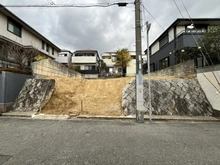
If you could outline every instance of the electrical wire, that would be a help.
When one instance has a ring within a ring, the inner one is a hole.
[[[109,7],[115,5],[119,5],[120,3],[121,2],[105,3],[87,4],[55,4],[52,0],[49,4],[39,5],[41,4],[31,5],[23,5],[25,4],[21,5],[5,5],[2,7],[34,7],[32,8],[37,7],[47,7],[45,8],[52,7],[77,7],[81,8],[96,7]],[[133,4],[133,2],[128,2],[130,3],[124,3],[127,4]]]
[[[204,43],[201,41],[202,45],[205,50],[205,52],[207,55],[210,61],[214,71],[215,71],[215,67],[213,62],[206,48]],[[191,17],[190,16],[190,15],[183,1],[184,0],[181,0],[182,3],[185,9],[192,24],[194,25],[194,23]],[[209,67],[210,65],[205,55],[201,49],[200,50],[200,51],[205,60],[208,65]],[[195,41],[197,46],[199,47],[198,41],[196,39],[193,33],[191,32],[192,37],[193,35],[194,41]],[[219,77],[218,73],[217,71],[217,75],[220,80],[220,75]],[[196,27],[195,28],[196,30]]]
[[[164,31],[166,29],[164,28],[163,27],[156,19],[149,11],[150,10],[146,10],[148,9],[142,4],[141,4],[143,7],[148,13],[156,22]]]
[[[142,4],[141,4],[144,9],[145,10],[146,10],[148,14],[152,17],[159,26],[165,31],[165,29],[156,19],[150,12],[151,11],[147,10],[147,8]],[[169,38],[172,40],[173,40],[173,36],[172,38],[168,33]]]
[[[175,0],[172,1],[175,3],[175,4],[178,10],[182,17],[183,19],[184,17],[181,11],[180,10],[180,9],[177,4]]]

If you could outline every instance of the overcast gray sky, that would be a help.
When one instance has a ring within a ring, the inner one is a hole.
[[[134,51],[135,49],[134,8],[134,4],[130,4],[125,7],[114,6],[102,8],[7,8],[36,30],[62,49],[67,49],[71,51],[82,49],[96,49],[100,54],[104,52],[115,51],[119,48],[127,48]],[[182,18],[182,17],[173,0],[143,0],[143,4],[151,14],[144,10],[142,12],[143,26],[146,21],[151,22],[150,37],[150,44],[171,24],[178,18]],[[183,1],[189,13],[191,18],[220,18],[220,0],[175,0],[184,17],[189,18],[182,2]],[[56,4],[93,4],[102,3],[125,2],[134,2],[134,0],[57,0],[51,0]],[[17,5],[28,4],[32,5],[37,4],[49,4],[50,0],[0,0],[1,5]],[[146,31],[144,26],[142,31],[142,50],[146,50]],[[155,18],[154,20],[151,15]],[[160,25],[155,20],[156,19]]]

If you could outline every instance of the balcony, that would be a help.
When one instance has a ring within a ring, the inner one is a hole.
[[[92,63],[96,63],[97,61],[95,56],[76,56],[72,57],[72,63],[79,64]]]

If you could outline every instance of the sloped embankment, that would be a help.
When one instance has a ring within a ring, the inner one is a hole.
[[[90,80],[78,78],[53,77],[52,77],[47,77],[50,79],[55,79],[55,91],[52,96],[51,99],[42,111],[42,113],[51,114],[79,114],[84,115],[82,114],[97,115],[109,115],[114,116],[123,115],[123,110],[121,105],[122,97],[122,92],[124,88],[129,82],[130,80],[135,79],[130,77],[125,78],[109,79],[98,79]]]

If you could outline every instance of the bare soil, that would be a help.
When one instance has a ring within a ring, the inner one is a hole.
[[[114,116],[118,116],[123,115],[123,110],[121,105],[122,101],[122,92],[124,88],[134,77],[130,77],[109,79],[91,79],[93,80],[79,78],[59,77],[47,77],[47,79],[55,79],[56,83],[56,89],[47,105],[43,108],[41,112],[47,114],[55,114],[86,115],[97,115]],[[151,79],[171,79],[178,78],[171,76],[160,76],[155,77],[151,77]],[[147,79],[147,76],[144,76],[144,79]],[[189,76],[188,79],[193,77]]]

